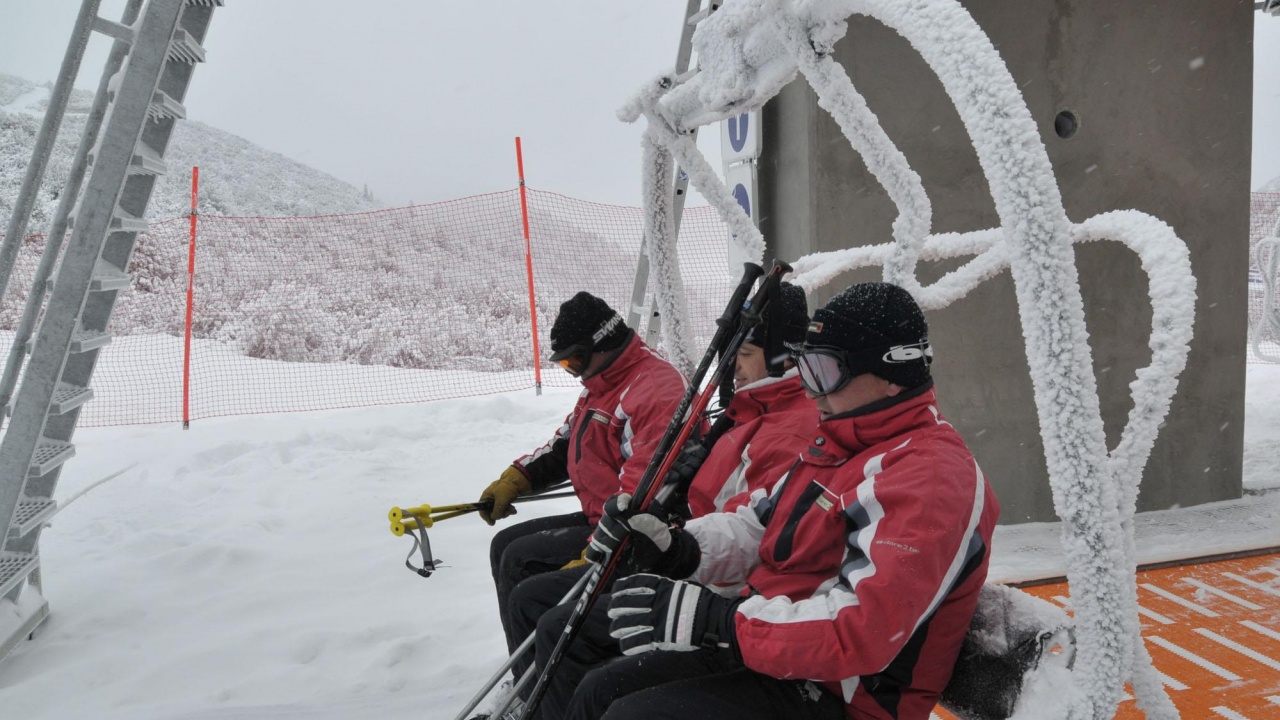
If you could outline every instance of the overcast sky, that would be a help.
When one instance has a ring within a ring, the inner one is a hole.
[[[515,186],[514,136],[523,136],[528,185],[601,202],[639,204],[639,127],[620,124],[613,113],[641,83],[673,65],[684,0],[625,2],[578,0],[441,3],[418,0],[379,0],[358,5],[347,0],[233,0],[215,13],[207,40],[209,62],[199,68],[186,101],[190,117],[238,135],[371,191],[388,205],[435,201]],[[0,71],[39,81],[55,79],[78,6],[78,0],[0,0]],[[1280,116],[1280,18],[1257,15],[1254,128],[1274,131]],[[1253,188],[1280,176],[1280,137],[1255,130]],[[95,89],[109,41],[96,34],[77,85]],[[719,130],[704,131],[700,143],[718,169]],[[101,16],[118,19],[125,0],[103,0]]]

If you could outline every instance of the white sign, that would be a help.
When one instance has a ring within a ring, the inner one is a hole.
[[[726,168],[725,181],[731,194],[746,213],[753,224],[758,224],[757,198],[758,193],[756,164],[752,163],[744,163]],[[744,262],[759,262],[760,258],[754,256],[738,243],[737,236],[731,235],[728,245],[728,257],[729,267],[732,272],[740,272]]]
[[[732,163],[758,159],[762,150],[762,136],[759,110],[732,116],[721,123],[722,162],[727,165]]]

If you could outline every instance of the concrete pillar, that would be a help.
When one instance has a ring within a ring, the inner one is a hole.
[[[1037,120],[1072,222],[1107,211],[1134,208],[1166,221],[1189,246],[1198,290],[1195,339],[1171,412],[1146,469],[1138,509],[1153,510],[1240,497],[1247,302],[1253,15],[1252,2],[1049,0],[966,0],[964,4],[996,45]],[[1005,523],[1052,520],[1054,516],[1011,276],[1006,272],[950,307],[929,313],[941,407],[965,436],[999,493]],[[897,210],[801,78],[765,107],[764,157],[760,160],[762,227],[772,253],[789,261],[809,252],[886,242]],[[958,115],[934,74],[903,38],[876,21],[857,17],[834,54],[921,178],[933,205],[933,233],[993,228],[999,223],[987,184]],[[1151,315],[1146,278],[1135,255],[1117,243],[1097,243],[1076,249],[1108,444],[1114,448],[1132,406],[1128,385],[1148,360]],[[849,274],[810,297],[814,308],[851,281],[881,278],[877,268]],[[959,263],[921,264],[920,276],[928,284]],[[1066,110],[1076,119],[1073,135],[1060,119],[1061,138],[1054,122]]]

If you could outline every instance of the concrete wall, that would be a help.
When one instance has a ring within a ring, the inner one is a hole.
[[[1198,287],[1195,340],[1172,410],[1148,463],[1138,507],[1140,511],[1240,497],[1246,327],[1252,74],[1252,3],[1233,0],[1108,1],[1098,0],[967,0],[964,4],[991,38],[1023,92],[1056,172],[1069,218],[1076,223],[1109,210],[1134,208],[1168,222],[1189,246]],[[968,440],[999,493],[1005,523],[1055,519],[1011,278],[1007,272],[946,309],[929,314],[941,405]],[[764,108],[765,154],[761,161],[761,225],[772,253],[787,260],[814,251],[886,242],[897,211],[801,78]],[[999,224],[986,181],[958,115],[934,74],[902,38],[876,21],[854,17],[835,55],[922,179],[934,207],[933,232],[969,231]],[[1151,359],[1147,344],[1151,315],[1146,278],[1135,255],[1119,244],[1103,242],[1076,249],[1109,447],[1114,447],[1132,404],[1127,386]],[[879,279],[878,268],[852,274],[810,297],[815,307],[852,280]],[[1079,131],[1068,140],[1057,136],[1053,120],[1064,109],[1078,116]],[[958,263],[921,265],[921,279],[929,283]]]

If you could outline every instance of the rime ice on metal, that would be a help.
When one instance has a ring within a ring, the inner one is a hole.
[[[721,211],[733,232],[759,252],[764,246],[758,232],[711,173],[700,173],[697,152],[686,135],[690,129],[762,106],[800,72],[900,210],[890,243],[810,255],[797,260],[795,282],[811,291],[853,267],[883,265],[885,279],[908,288],[926,310],[944,307],[1007,268],[1013,275],[1055,506],[1064,523],[1063,543],[1076,616],[1078,651],[1074,670],[1044,681],[1053,691],[1027,693],[1019,717],[1111,718],[1130,678],[1141,708],[1152,718],[1177,717],[1140,639],[1134,576],[1133,518],[1141,474],[1186,362],[1194,315],[1195,286],[1186,245],[1160,220],[1136,211],[1109,212],[1074,224],[1067,218],[1048,157],[1022,95],[986,34],[956,0],[729,0],[694,33],[700,71],[682,83],[666,77],[643,88],[619,114],[626,122],[645,116],[652,134],[691,171],[691,182]],[[931,207],[921,182],[830,53],[852,14],[871,16],[901,34],[933,69],[957,108],[986,175],[1001,222],[998,228],[959,234],[931,234]],[[1148,278],[1153,311],[1152,362],[1131,385],[1134,406],[1118,447],[1107,453],[1072,244],[1102,239],[1120,242],[1138,254]],[[919,259],[974,258],[927,287],[915,275]]]

